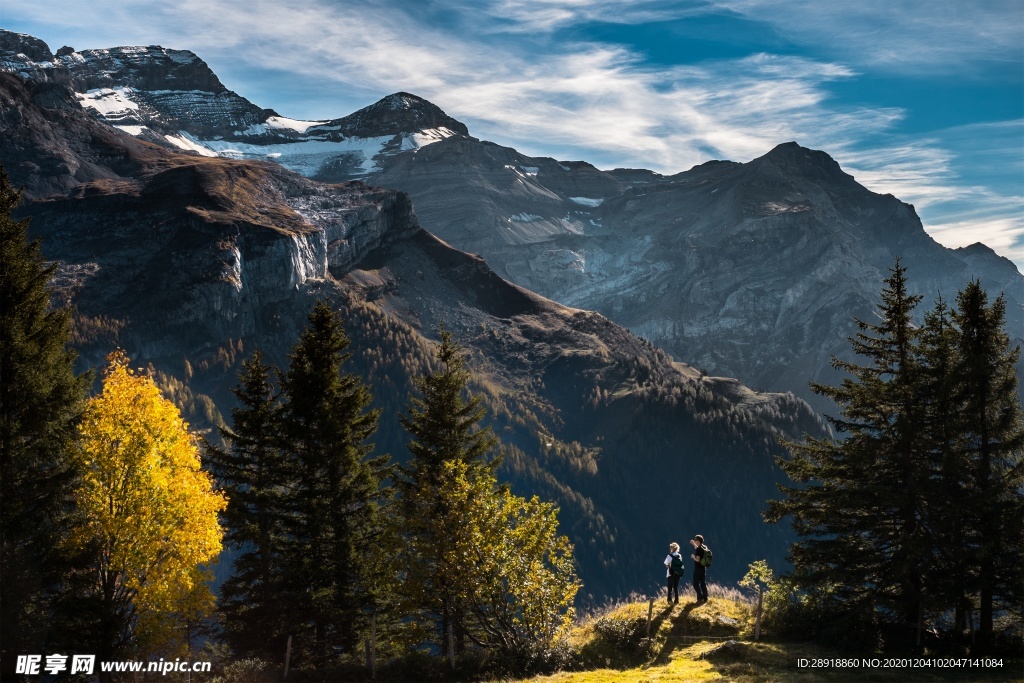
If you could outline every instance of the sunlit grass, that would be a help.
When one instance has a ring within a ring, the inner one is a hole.
[[[853,657],[808,643],[753,642],[753,605],[749,598],[737,590],[719,586],[709,586],[710,602],[697,606],[689,595],[677,605],[667,605],[664,597],[654,600],[649,639],[646,630],[650,601],[643,595],[609,605],[580,619],[570,636],[570,646],[582,655],[576,670],[525,679],[530,683],[628,683],[690,681],[729,681],[737,683],[836,683],[863,681],[886,683],[941,681],[1024,681],[1024,668],[1019,661],[1007,661],[1004,669],[975,670],[937,669],[822,669],[798,668],[798,659]]]

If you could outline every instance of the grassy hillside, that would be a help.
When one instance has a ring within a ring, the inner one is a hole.
[[[651,616],[651,638],[647,638],[649,603],[643,599],[614,605],[581,620],[570,637],[578,670],[526,679],[530,683],[601,683],[695,681],[732,681],[740,683],[802,683],[858,681],[898,682],[931,681],[1024,681],[1024,660],[1002,659],[1002,667],[946,668],[885,668],[881,665],[892,655],[835,651],[809,643],[753,642],[753,605],[739,592],[712,584],[709,603],[696,607],[692,595],[686,595],[678,605],[668,606],[663,599],[655,600]],[[798,663],[841,659],[844,666],[824,669]],[[935,663],[947,657],[926,655],[918,657]],[[880,660],[877,666],[866,665],[873,659]]]

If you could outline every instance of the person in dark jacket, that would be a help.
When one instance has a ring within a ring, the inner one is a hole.
[[[696,604],[700,605],[708,601],[708,595],[706,581],[706,567],[701,563],[706,550],[704,546],[704,537],[698,533],[690,542],[694,548],[694,552],[691,556],[695,564],[694,569],[693,586],[697,596],[697,600]]]

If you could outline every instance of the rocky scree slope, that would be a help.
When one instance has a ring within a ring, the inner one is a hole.
[[[78,108],[72,88],[57,83],[0,74],[0,136],[19,143],[0,148],[0,164],[17,169],[30,199],[22,209],[49,257],[59,262],[58,293],[75,306],[74,339],[84,364],[97,365],[118,344],[141,366],[151,365],[161,385],[184,407],[191,422],[209,428],[228,412],[240,361],[258,347],[282,367],[314,299],[326,297],[344,313],[353,344],[353,369],[370,382],[383,415],[377,446],[403,459],[405,441],[396,417],[411,389],[411,378],[432,366],[430,339],[441,322],[454,331],[470,353],[475,389],[485,397],[493,424],[506,445],[504,474],[520,494],[538,493],[560,504],[564,529],[575,542],[586,594],[592,601],[655,587],[661,582],[660,553],[667,540],[681,538],[680,516],[664,514],[674,488],[702,481],[702,504],[687,507],[686,522],[717,542],[719,579],[738,578],[751,560],[766,556],[781,563],[789,533],[759,521],[764,499],[774,494],[776,440],[820,428],[807,405],[788,394],[757,394],[731,380],[704,377],[598,314],[565,307],[502,280],[480,258],[456,250],[420,228],[407,195],[354,183],[323,185],[271,164],[179,154],[113,131]]]

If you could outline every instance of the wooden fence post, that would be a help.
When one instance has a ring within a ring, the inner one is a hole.
[[[653,611],[655,599],[651,598],[649,602],[649,606],[647,622],[646,633],[647,638],[651,638],[651,627],[652,623]]]
[[[283,678],[286,680],[288,677],[289,670],[291,649],[292,643],[292,637],[293,636],[289,635],[287,640],[285,660]]]
[[[370,650],[371,658],[371,678],[375,679],[376,673],[376,614],[373,614],[371,618],[371,652]]]
[[[455,657],[454,644],[453,627],[449,624],[447,635],[448,655],[449,663],[451,670],[455,670]]]
[[[758,599],[755,629],[755,641],[758,641],[761,633],[761,623],[763,611],[763,589],[758,585]]]

